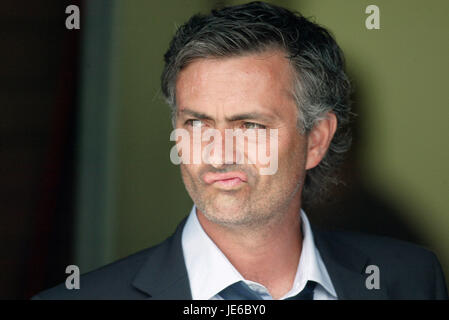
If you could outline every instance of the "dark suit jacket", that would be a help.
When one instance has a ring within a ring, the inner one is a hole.
[[[442,270],[436,256],[430,251],[412,244],[384,237],[372,236],[354,233],[321,232],[313,229],[315,242],[325,264],[339,299],[449,299]],[[35,295],[33,299],[173,299],[185,300],[192,299],[186,267],[184,261],[181,242],[182,232],[186,219],[178,226],[173,235],[160,244],[81,276],[80,289],[67,290],[64,283]],[[368,265],[375,265],[379,267],[380,275],[380,289],[367,289],[365,283],[368,276],[365,272]]]

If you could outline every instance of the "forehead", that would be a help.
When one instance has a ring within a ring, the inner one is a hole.
[[[292,70],[288,60],[283,52],[278,51],[267,52],[234,57],[198,59],[189,64],[179,73],[176,85],[176,96],[177,104],[180,109],[187,108],[193,108],[199,111],[221,112],[227,114],[246,109],[271,109],[276,112],[286,104],[292,104]]]

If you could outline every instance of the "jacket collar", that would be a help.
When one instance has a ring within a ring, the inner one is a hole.
[[[336,237],[331,233],[319,231],[312,226],[315,244],[323,260],[336,291],[339,300],[356,299],[360,300],[377,299],[387,299],[386,285],[380,276],[380,289],[367,289],[365,285],[366,278],[370,275],[365,273],[366,268],[370,263],[370,258],[357,249],[349,242],[345,242],[343,238]],[[149,299],[164,300],[192,300],[189,282],[182,249],[182,231],[186,222],[187,216],[178,226],[174,234],[162,243],[153,248],[146,260],[134,279],[133,286],[139,290],[149,295]]]

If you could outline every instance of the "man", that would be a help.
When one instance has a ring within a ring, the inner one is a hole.
[[[382,237],[348,233],[324,233],[312,228],[302,207],[305,202],[319,199],[329,182],[335,182],[332,173],[350,144],[350,136],[346,128],[351,116],[349,102],[350,84],[344,70],[343,54],[329,32],[299,15],[279,7],[259,2],[217,10],[206,16],[196,15],[178,30],[165,56],[165,67],[162,77],[162,90],[172,110],[174,128],[187,134],[177,145],[176,150],[181,159],[181,174],[187,190],[195,205],[190,214],[178,227],[174,234],[162,243],[83,276],[80,290],[68,290],[62,285],[38,294],[35,299],[356,299],[447,299],[447,291],[440,264],[433,253],[414,245]],[[262,133],[270,138],[269,146],[275,170],[263,175],[262,171],[271,165],[250,152],[251,146],[262,147]],[[213,140],[206,156],[192,162],[195,148],[204,147],[207,140],[194,140],[195,134],[205,135],[208,130],[213,130]],[[229,151],[226,146],[227,131],[244,133],[244,143]],[[257,134],[257,139],[251,138],[251,134]]]

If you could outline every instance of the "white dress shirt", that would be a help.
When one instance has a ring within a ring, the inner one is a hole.
[[[260,295],[265,301],[273,299],[266,287],[259,283],[244,279],[241,275],[206,233],[199,222],[196,212],[196,206],[194,205],[184,227],[182,235],[182,247],[193,300],[222,300],[218,293],[235,282],[244,281],[249,287]],[[280,299],[285,299],[296,295],[303,290],[308,280],[317,282],[314,292],[314,300],[336,300],[337,296],[328,273],[320,255],[315,245],[311,228],[305,213],[301,209],[301,225],[303,236],[302,250],[292,288]]]

